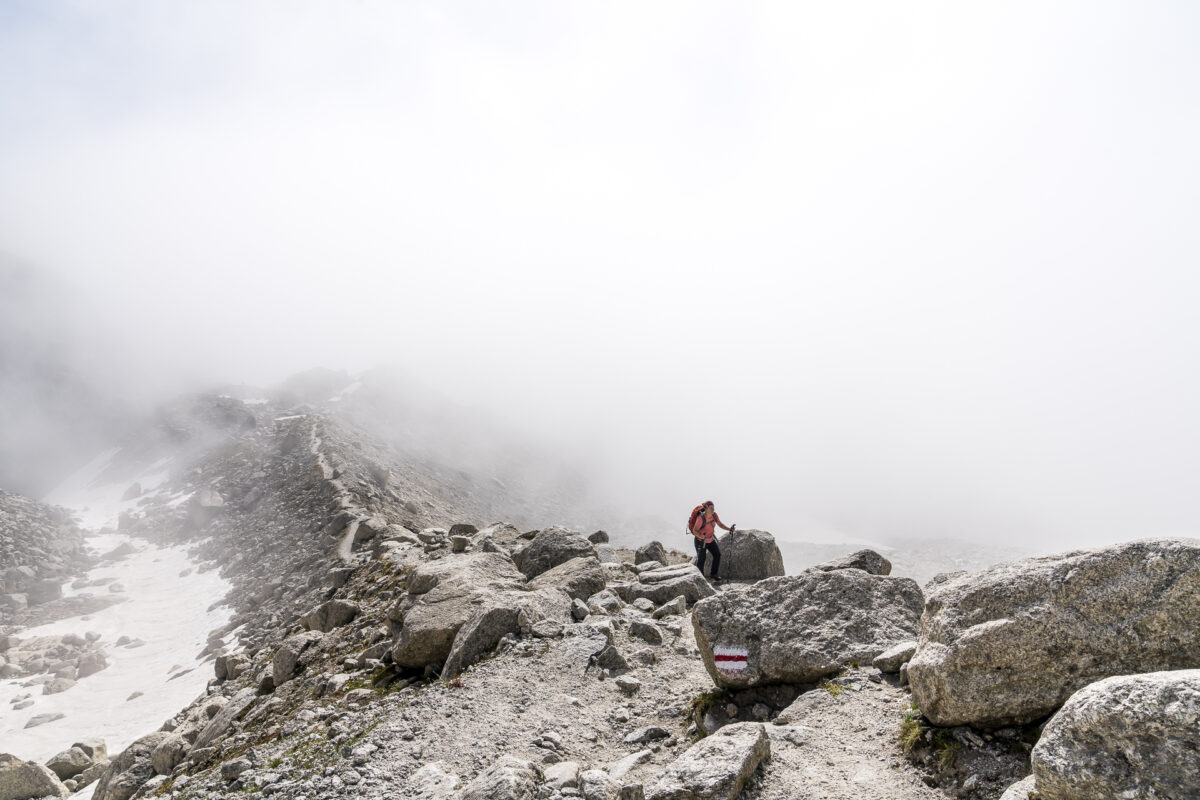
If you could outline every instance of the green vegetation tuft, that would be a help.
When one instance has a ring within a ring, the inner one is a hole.
[[[703,725],[704,716],[716,705],[728,699],[728,691],[718,689],[698,694],[688,705],[687,717],[697,726],[698,738],[704,738],[707,734]]]
[[[905,711],[900,725],[898,738],[900,746],[905,753],[911,753],[920,742],[926,729],[922,722],[919,710],[911,703],[909,708]]]

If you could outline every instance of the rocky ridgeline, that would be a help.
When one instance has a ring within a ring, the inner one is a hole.
[[[206,647],[215,677],[195,702],[90,775],[97,800],[155,796],[210,800],[245,793],[299,800],[346,797],[644,800],[813,800],[831,797],[915,800],[945,796],[1013,800],[1195,796],[1196,648],[1197,542],[1159,540],[1004,564],[979,573],[938,576],[923,589],[867,550],[786,577],[771,534],[749,530],[724,537],[725,574],[740,576],[715,588],[684,556],[652,543],[632,552],[560,526],[528,531],[508,523],[483,524],[494,500],[381,448],[330,413],[256,408],[253,425],[241,424],[172,475],[172,501],[149,498],[122,525],[146,536],[195,542],[197,557],[230,576],[235,617]],[[32,769],[11,756],[0,768],[0,788]],[[1163,752],[1180,765],[1166,770],[1155,755]]]
[[[0,490],[0,632],[11,629],[18,624],[24,624],[30,607],[52,603],[62,598],[62,584],[89,566],[90,561],[83,547],[83,535],[67,511],[40,503],[25,497]]]

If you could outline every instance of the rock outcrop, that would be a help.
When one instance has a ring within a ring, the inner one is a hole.
[[[1200,789],[1200,668],[1113,677],[1092,684],[1074,693],[1047,724],[1031,756],[1038,797],[1048,800],[1099,800],[1127,798],[1157,798],[1179,800],[1196,796]]]
[[[782,554],[772,535],[765,531],[750,529],[746,530],[736,529],[718,536],[717,541],[722,553],[721,568],[721,577],[727,580],[759,580],[770,577],[784,576],[785,572]],[[711,559],[707,560],[706,569],[711,570]]]
[[[865,664],[897,643],[914,637],[918,629],[922,603],[921,589],[910,579],[871,575],[858,569],[829,571],[809,571],[793,576],[769,578],[750,585],[733,588],[697,603],[691,614],[697,643],[711,678],[722,688],[739,688],[775,683],[809,683],[832,674],[855,661]]]
[[[918,648],[907,669],[916,706],[935,724],[997,726],[1028,723],[1051,714],[1076,690],[1108,676],[1200,666],[1200,541],[1181,539],[1158,539],[1006,563],[944,583],[927,601]]]

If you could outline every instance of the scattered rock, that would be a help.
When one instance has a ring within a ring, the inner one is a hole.
[[[598,530],[588,536],[588,540],[594,544],[607,544],[610,540],[607,532],[603,530]]]
[[[53,713],[47,713],[36,715],[29,720],[24,727],[27,729],[35,727],[65,718],[65,713],[57,712]]]

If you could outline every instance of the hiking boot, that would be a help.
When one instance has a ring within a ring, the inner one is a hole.
[[[722,581],[723,580],[719,577],[721,576],[719,576],[715,575],[711,576],[710,581],[714,583],[718,583]]]

